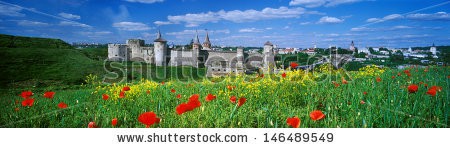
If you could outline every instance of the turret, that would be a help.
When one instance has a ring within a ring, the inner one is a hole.
[[[273,69],[275,66],[274,56],[273,49],[273,44],[271,42],[267,41],[264,45],[264,62],[263,60],[264,64],[264,68],[263,70],[267,73],[271,73]]]
[[[161,34],[159,30],[158,29],[157,37],[154,41],[154,45],[155,61],[156,66],[165,66],[166,64],[165,55],[166,57],[167,49],[167,41],[161,37]]]
[[[205,41],[203,43],[203,48],[207,50],[210,49],[211,49],[211,42],[210,42],[208,33],[206,30],[206,34]]]

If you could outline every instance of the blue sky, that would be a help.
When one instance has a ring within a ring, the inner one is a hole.
[[[312,47],[315,43],[319,47],[326,47],[333,45],[347,48],[353,39],[357,47],[375,46],[392,47],[429,46],[433,43],[437,45],[450,45],[450,1],[446,0],[284,0],[63,0],[0,0],[0,33],[5,34],[28,36],[59,38],[71,42],[123,43],[130,38],[139,38],[150,42],[155,38],[157,30],[161,30],[163,36],[169,43],[180,44],[188,44],[198,30],[201,42],[205,39],[205,29],[209,31],[212,44],[220,46],[262,46],[265,41],[271,41],[279,47],[299,47],[303,48]]]

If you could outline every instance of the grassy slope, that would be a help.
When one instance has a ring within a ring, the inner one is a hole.
[[[5,87],[12,83],[19,87],[24,87],[56,85],[75,84],[81,84],[87,74],[94,73],[99,73],[102,69],[101,62],[89,57],[96,57],[98,60],[102,55],[94,56],[99,53],[93,49],[84,51],[73,49],[70,45],[59,39],[38,38],[30,37],[25,37],[5,35],[0,35],[0,67],[1,69],[0,74],[2,78],[0,81],[0,87]]]

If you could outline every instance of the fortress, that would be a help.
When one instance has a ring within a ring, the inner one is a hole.
[[[193,41],[192,49],[187,50],[176,48],[168,48],[166,40],[161,37],[160,31],[158,31],[153,47],[146,46],[144,40],[136,39],[130,39],[126,41],[126,44],[108,44],[108,61],[130,61],[143,62],[156,65],[157,66],[178,66],[207,67],[207,76],[225,75],[230,73],[241,74],[245,72],[249,69],[261,68],[265,72],[271,72],[275,66],[273,44],[268,41],[264,44],[264,49],[262,54],[258,53],[253,53],[249,54],[245,53],[242,47],[238,47],[236,51],[212,50],[208,32],[206,32],[205,41],[200,45],[198,34],[197,33]]]

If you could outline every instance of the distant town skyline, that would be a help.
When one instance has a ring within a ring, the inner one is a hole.
[[[419,46],[444,45],[450,45],[450,13],[450,0],[434,0],[430,1],[416,0],[271,0],[230,0],[222,1],[200,0],[120,0],[112,1],[90,0],[44,0],[40,1],[10,0],[0,0],[0,33],[13,35],[56,38],[69,42],[123,43],[130,38],[143,39],[150,44],[156,37],[156,32],[161,29],[162,37],[170,43],[179,45],[188,44],[195,36],[197,30],[199,34],[200,42],[204,41],[206,28],[213,46],[254,46],[261,47],[266,41],[270,41],[279,47],[303,48],[336,46],[348,48],[353,40],[356,47],[388,47],[403,48]]]

